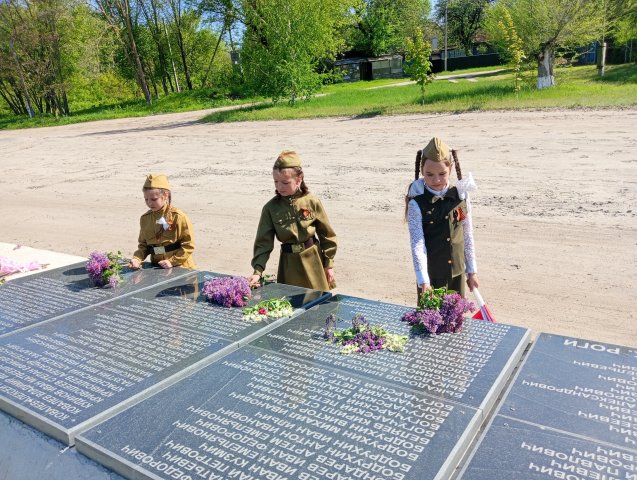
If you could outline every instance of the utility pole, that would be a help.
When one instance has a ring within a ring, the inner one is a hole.
[[[447,71],[447,67],[448,47],[448,26],[447,28],[448,22],[448,0],[446,0],[445,3],[445,32],[444,53],[444,71]]]

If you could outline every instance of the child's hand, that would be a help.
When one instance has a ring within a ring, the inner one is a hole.
[[[248,277],[247,277],[250,287],[259,287],[261,284],[261,276],[257,274],[253,274],[252,276]]]
[[[129,261],[128,267],[134,269],[138,269],[141,267],[141,263],[138,259],[134,258]]]
[[[473,273],[468,273],[466,283],[472,293],[474,289],[479,287],[479,283],[478,279],[477,274]]]
[[[161,268],[168,269],[173,267],[172,263],[168,260],[162,260],[158,262],[158,264]]]
[[[430,290],[432,290],[432,288],[430,284],[429,283],[426,283],[419,285],[419,287],[423,293],[424,292]]]
[[[334,283],[335,279],[334,271],[333,268],[327,267],[324,268],[324,269],[327,281],[329,285],[332,285]]]

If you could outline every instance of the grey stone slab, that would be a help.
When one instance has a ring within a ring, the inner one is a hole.
[[[339,318],[338,329],[351,327],[351,320],[355,313],[362,313],[371,324],[383,325],[392,333],[410,335],[410,327],[399,319],[408,307],[339,295],[306,312],[255,341],[254,345],[315,363],[332,366],[380,381],[463,403],[486,412],[490,411],[530,340],[530,330],[512,326],[481,321],[466,320],[462,333],[433,335],[411,335],[407,343],[404,353],[399,354],[383,350],[369,354],[341,355],[339,346],[326,342],[323,338],[325,319],[332,312]]]
[[[238,347],[241,339],[253,336],[277,322],[249,322],[242,320],[242,308],[228,309],[206,302],[200,293],[204,279],[217,275],[207,272],[191,272],[189,276],[29,328],[0,339],[0,408],[44,432],[70,445],[75,435],[106,417],[147,396]],[[287,291],[297,307],[303,307],[302,301],[316,301],[326,294],[277,284],[271,284],[256,290],[252,303],[261,299],[280,297]]]
[[[592,439],[637,451],[637,348],[626,347],[542,333],[536,340],[500,409],[500,414],[525,421],[561,430]]]
[[[180,277],[192,272],[186,269],[176,268],[166,270],[154,267],[150,264],[144,264],[144,268],[136,271],[124,268],[123,273],[124,283],[114,289],[94,287],[85,270],[86,261],[20,278],[15,279],[0,286],[0,337],[37,323],[121,297],[165,281]]]
[[[20,421],[0,412],[0,478],[6,480],[124,480],[121,476],[77,452],[77,450],[49,437],[26,425]]]
[[[551,480],[555,479],[572,480],[637,480],[637,453],[624,449],[576,436],[563,432],[497,415],[493,420],[486,435],[482,439],[474,453],[457,478],[464,480]]]
[[[401,387],[360,377],[348,371],[330,368],[320,363],[310,363],[247,345],[77,437],[76,446],[79,451],[129,478],[142,479],[170,478],[245,479],[293,479],[315,480],[328,478],[351,479],[358,478],[447,479],[479,427],[481,414],[475,409],[440,398],[424,395],[418,389]]]

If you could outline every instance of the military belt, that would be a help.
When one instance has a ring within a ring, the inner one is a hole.
[[[182,247],[180,242],[176,242],[176,243],[168,245],[162,246],[147,246],[147,254],[156,255],[165,254],[165,253],[177,250]]]
[[[302,243],[285,243],[281,244],[281,251],[288,253],[300,253],[314,245],[317,241],[315,237],[312,237]]]

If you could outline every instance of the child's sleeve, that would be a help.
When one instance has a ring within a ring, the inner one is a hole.
[[[173,266],[179,266],[183,264],[193,255],[195,247],[194,232],[192,224],[187,215],[182,213],[177,216],[177,228],[179,229],[177,241],[179,241],[181,246],[169,259]]]
[[[143,220],[143,216],[140,220],[140,232],[138,238],[138,249],[133,253],[133,258],[138,259],[141,263],[148,256],[147,251],[147,245],[146,236],[144,235]]]
[[[412,258],[418,286],[430,282],[427,265],[427,252],[424,237],[422,218],[422,214],[416,202],[412,199],[408,204],[407,220],[410,235],[410,239]]]
[[[273,249],[274,245],[275,230],[270,212],[267,205],[263,207],[260,218],[254,243],[253,258],[251,264],[254,270],[254,274],[261,275],[265,269],[266,264]]]
[[[464,221],[463,229],[464,241],[465,269],[466,273],[477,273],[477,268],[475,255],[475,251],[472,222],[472,210],[469,198],[466,198],[467,211],[467,215]]]
[[[315,210],[315,223],[314,223],[320,246],[323,265],[324,268],[333,268],[335,255],[337,250],[337,239],[336,234],[331,225],[320,200],[318,198]]]

